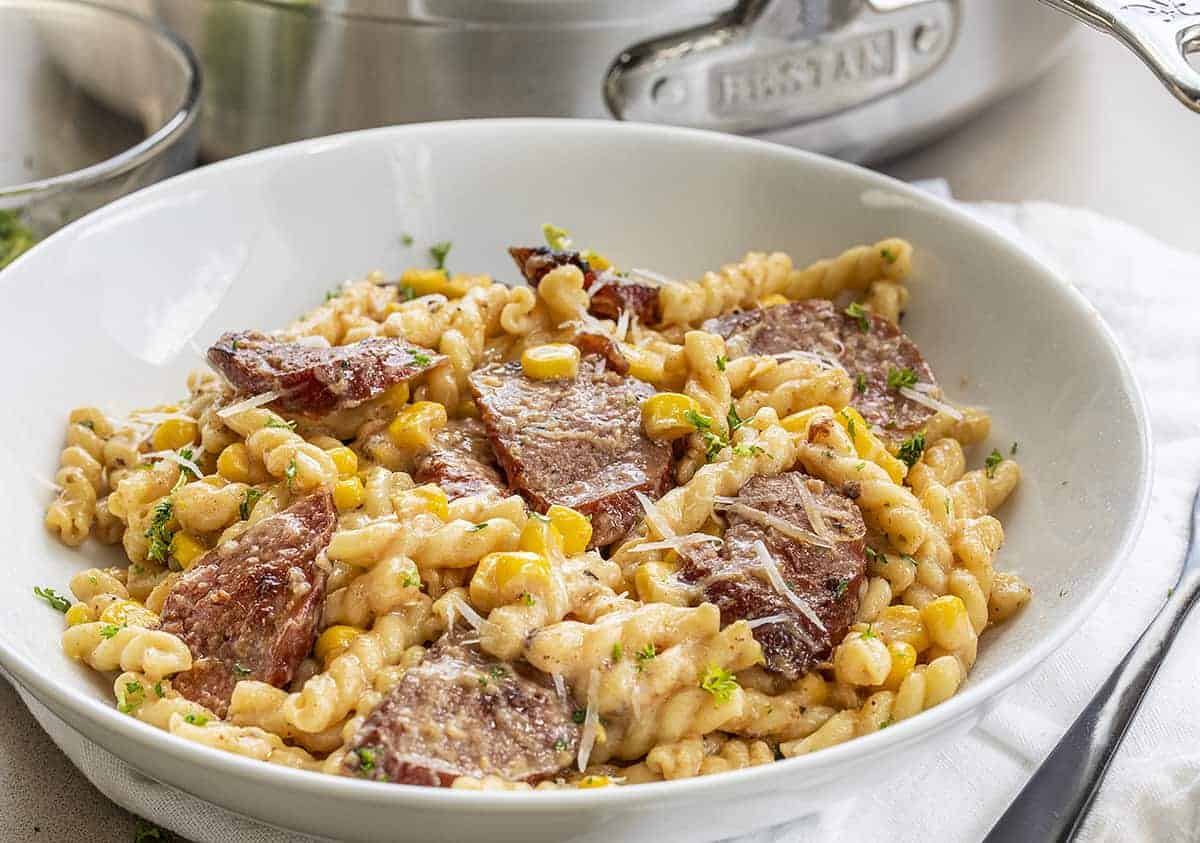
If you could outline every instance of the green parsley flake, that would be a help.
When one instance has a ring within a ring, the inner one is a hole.
[[[135,829],[133,843],[169,843],[172,839],[171,835],[164,830],[152,824],[139,820]]]
[[[80,425],[94,431],[95,427],[94,421],[87,419],[79,422]]]
[[[402,285],[399,289],[399,296],[405,301],[411,301],[416,298],[416,293],[414,288],[408,285]]]
[[[985,460],[985,470],[986,476],[990,479],[994,478],[998,466],[1003,460],[1003,456],[997,449],[993,449]]]
[[[565,251],[571,248],[572,242],[569,231],[564,228],[556,226],[551,223],[543,223],[542,228],[543,236],[547,244],[552,250],[559,251]]]
[[[712,462],[728,444],[722,437],[708,430],[702,432],[702,438],[705,444],[705,453],[707,462]]]
[[[712,423],[712,419],[705,415],[701,414],[694,410],[689,409],[684,414],[685,418],[692,424],[695,429],[700,430],[711,430]]]
[[[553,747],[556,752],[562,752],[566,750],[568,746],[568,744],[566,740],[562,738],[558,738],[554,743]]]
[[[106,624],[99,629],[101,637],[107,639],[111,639],[115,637],[123,626],[119,626],[112,624]]]
[[[727,416],[727,420],[730,433],[731,434],[741,427],[745,422],[739,415],[735,407],[731,405]]]
[[[847,592],[850,581],[850,578],[838,578],[829,581],[830,590],[833,594],[835,598],[840,598]]]
[[[533,595],[528,592],[523,592],[520,597],[520,601],[527,606],[532,606],[536,604],[536,600]]]
[[[409,348],[407,351],[417,365],[422,367],[427,366],[431,363],[431,357],[427,354],[416,348]]]
[[[506,669],[500,665],[494,665],[489,669],[489,673],[492,678],[498,680],[504,678],[507,674]]]
[[[341,289],[334,289],[326,292],[325,294],[324,301],[327,303],[333,299],[338,298],[341,294]]]
[[[200,727],[205,726],[209,721],[209,716],[202,714],[190,713],[183,719],[188,723]]]
[[[583,724],[586,717],[586,709],[582,708],[575,708],[572,713],[572,721],[576,724]]]
[[[736,690],[740,687],[730,672],[716,665],[710,665],[705,671],[699,682],[699,687],[713,696],[716,705],[721,705],[729,701]]]
[[[67,612],[71,605],[71,601],[51,587],[38,587],[34,586],[33,592],[36,596],[44,601],[52,608],[63,613]]]
[[[430,247],[429,252],[435,264],[435,269],[446,269],[445,264],[447,256],[451,249],[452,245],[451,241],[442,241]]]
[[[883,555],[869,546],[864,547],[865,554],[869,562],[876,563],[885,563],[886,560]]]
[[[635,657],[637,661],[637,671],[642,671],[647,663],[655,658],[657,654],[655,644],[652,642],[635,652]]]
[[[728,360],[726,355],[721,355],[716,358],[716,365],[719,371],[726,372],[727,364]]]
[[[411,571],[406,571],[401,582],[402,587],[411,588],[420,588],[422,584],[419,574],[416,570],[409,570]]]
[[[901,554],[900,556],[901,560],[905,561],[915,567],[919,564],[916,559],[908,554]]]
[[[406,247],[410,247],[414,244],[414,239],[412,235],[408,233],[402,233],[400,239],[402,245]]]
[[[157,681],[154,686],[154,690],[157,697],[161,699],[161,698],[165,697],[165,691],[161,681]]]
[[[288,488],[291,489],[293,485],[297,472],[297,464],[294,457],[288,464],[285,470],[285,477]]]
[[[613,663],[621,661],[623,654],[623,648],[621,642],[617,642],[613,645],[611,654],[612,658]]]
[[[874,638],[878,637],[874,632],[871,624],[868,624],[867,629],[860,635],[863,640]]]
[[[902,442],[897,452],[897,457],[902,461],[910,468],[921,458],[926,446],[926,439],[924,431],[920,431]]]
[[[280,428],[294,431],[296,427],[296,421],[292,420],[285,420],[276,416],[272,416],[263,427],[272,428]]]
[[[750,457],[762,454],[764,451],[760,446],[754,445],[747,445],[741,444],[733,447],[733,453],[737,456]]]
[[[354,751],[359,760],[358,771],[363,774],[368,774],[374,771],[376,761],[374,749],[367,747],[360,747]]]
[[[865,393],[867,386],[867,379],[865,374],[860,372],[855,375],[855,384],[856,392],[861,393]]]
[[[847,428],[847,432],[852,441],[856,438],[856,424],[853,417],[843,409],[842,414],[847,423],[846,428]]]
[[[866,461],[859,461],[855,466],[855,470],[861,472],[866,466]]]
[[[169,556],[169,546],[176,531],[169,529],[168,524],[173,519],[173,503],[168,499],[164,499],[153,507],[151,524],[143,536],[149,540],[147,554],[150,559],[161,564],[166,564]]]
[[[260,490],[253,488],[249,488],[245,491],[243,499],[239,506],[239,514],[242,521],[248,520],[258,500],[265,494]]]
[[[871,325],[869,313],[861,303],[853,302],[844,309],[844,314],[857,321],[860,330],[864,333],[869,333]]]
[[[880,248],[880,254],[884,261],[889,264],[894,264],[898,257],[897,254],[887,247]]]
[[[918,380],[915,371],[907,367],[898,369],[890,368],[887,377],[887,384],[889,388],[898,389],[905,387],[910,388],[916,384]]]
[[[894,717],[890,717],[884,721],[880,725],[879,729],[885,729],[893,725],[894,721]]]
[[[471,533],[482,531],[488,527],[488,521],[484,521],[473,526],[469,528],[465,531]]]
[[[251,674],[253,670],[237,662],[235,662],[232,669],[235,675],[240,676],[246,676]]]

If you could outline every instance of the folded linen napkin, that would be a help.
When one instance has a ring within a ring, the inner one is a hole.
[[[1184,549],[1190,500],[1200,476],[1200,334],[1191,315],[1200,310],[1200,257],[1165,245],[1137,229],[1088,211],[1040,203],[1009,204],[963,205],[981,219],[1018,240],[1073,280],[1114,329],[1146,394],[1156,443],[1154,489],[1148,520],[1129,566],[1132,575],[1122,580],[1091,619],[1046,664],[1016,688],[957,748],[917,761],[905,779],[922,784],[919,790],[888,788],[851,795],[819,814],[741,838],[738,843],[834,839],[922,840],[935,827],[943,840],[980,840],[1141,631],[1173,585]],[[1140,841],[1200,841],[1200,722],[1192,703],[1200,697],[1200,678],[1191,656],[1200,646],[1200,618],[1193,618],[1181,633],[1111,769],[1079,839],[1101,843]],[[129,810],[198,843],[295,842],[316,840],[267,828],[151,780],[76,733],[22,692],[30,710],[62,750],[105,795]],[[945,811],[947,797],[952,795],[955,811]],[[944,183],[929,188],[944,193]]]

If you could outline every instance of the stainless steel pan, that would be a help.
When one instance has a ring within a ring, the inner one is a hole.
[[[201,143],[210,159],[304,137],[386,124],[482,116],[580,116],[662,122],[743,132],[861,161],[895,154],[958,122],[990,100],[1026,82],[1048,65],[1071,28],[1069,18],[1028,0],[612,0],[106,0],[158,18],[185,38],[202,58],[207,86]],[[1093,23],[1105,24],[1085,7],[1137,5],[1052,1]]]

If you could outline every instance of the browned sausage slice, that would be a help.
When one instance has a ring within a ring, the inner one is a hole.
[[[591,297],[589,313],[599,318],[618,319],[623,309],[636,315],[643,324],[656,324],[661,318],[658,288],[610,272],[596,273],[578,252],[554,251],[545,247],[512,247],[509,251],[529,285],[536,288],[544,275],[556,267],[569,264],[577,267],[584,273],[584,288]]]
[[[860,602],[860,591],[865,575],[865,527],[859,509],[849,498],[819,480],[795,471],[772,477],[756,476],[744,485],[736,499],[737,504],[725,512],[728,523],[723,545],[717,550],[711,544],[686,546],[680,553],[683,562],[680,578],[699,584],[705,600],[720,607],[723,623],[779,616],[778,620],[757,626],[753,634],[762,647],[767,668],[794,680],[828,657],[854,621]],[[778,518],[805,534],[816,535],[805,505],[805,498],[823,522],[826,533],[819,544],[789,536],[765,522],[762,513]],[[761,540],[794,598],[788,596],[771,583],[755,544]],[[806,612],[796,604],[797,599],[808,608]]]
[[[635,493],[641,492],[656,500],[670,487],[672,471],[669,447],[652,441],[642,431],[640,403],[655,392],[649,385],[611,370],[603,358],[589,354],[582,359],[577,377],[569,379],[535,380],[524,377],[520,363],[496,364],[478,370],[470,375],[470,384],[494,450],[507,475],[510,487],[518,491],[542,513],[552,504],[566,505],[590,516],[593,530],[592,547],[605,546],[622,537],[643,515]]]
[[[162,629],[178,636],[188,645],[193,657],[193,669],[174,678],[173,685],[182,694],[224,716],[236,682],[251,678],[279,687],[286,686],[313,645],[325,595],[329,567],[322,553],[333,535],[336,515],[331,495],[324,491],[307,496],[287,509],[252,526],[240,537],[222,544],[205,554],[185,573],[166,598],[162,613]]]
[[[413,478],[418,484],[431,483],[438,485],[450,499],[480,494],[494,493],[499,494],[505,492],[505,483],[498,469],[496,459],[482,422],[468,418],[451,422],[438,432],[430,449],[417,457]]]
[[[282,395],[272,404],[282,410],[317,415],[336,409],[354,407],[381,394],[389,387],[415,377],[445,361],[443,356],[394,338],[377,337],[344,346],[322,347],[277,341],[255,330],[225,334],[207,351],[208,362],[230,382],[239,393],[250,396],[276,390]]]
[[[488,659],[476,649],[445,639],[433,647],[419,666],[409,669],[367,718],[349,743],[342,770],[346,774],[380,781],[431,786],[450,786],[456,777],[496,775],[511,781],[535,782],[553,776],[574,760],[581,731],[572,719],[573,707],[570,699],[560,698],[534,670]]]
[[[851,316],[828,300],[812,299],[766,308],[753,309],[708,320],[702,327],[727,339],[730,356],[779,354],[797,350],[816,352],[838,361],[856,382],[856,392],[852,404],[868,423],[882,431],[884,440],[894,445],[923,428],[934,412],[931,408],[907,398],[888,382],[889,372],[910,370],[919,382],[936,387],[934,375],[915,344],[889,320],[866,312],[858,317]]]

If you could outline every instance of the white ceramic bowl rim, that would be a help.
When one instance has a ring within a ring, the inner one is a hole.
[[[612,799],[630,805],[679,798],[696,799],[733,783],[761,783],[783,774],[818,773],[850,759],[881,755],[916,740],[940,724],[956,721],[1033,670],[1082,625],[1111,587],[1121,567],[1110,565],[1098,587],[1072,607],[1066,619],[1017,659],[920,716],[820,752],[747,769],[688,779],[623,787],[526,793],[467,791],[373,782],[285,768],[209,748],[143,724],[94,696],[64,688],[5,643],[0,632],[0,665],[54,713],[67,712],[82,720],[95,720],[133,745],[168,745],[175,758],[234,778],[273,779],[296,794],[324,798],[343,796],[370,803],[474,808],[500,812],[526,812],[545,807],[592,806]],[[939,212],[1038,275],[1051,279],[1069,299],[1080,319],[1093,322],[1117,361],[1121,385],[1129,395],[1139,437],[1140,478],[1129,504],[1132,517],[1121,543],[1110,552],[1113,559],[1129,556],[1143,524],[1151,489],[1151,442],[1144,397],[1110,329],[1072,285],[1013,241],[949,203],[891,178],[815,154],[744,138],[689,129],[588,120],[534,119],[449,121],[365,130],[309,140],[251,153],[172,178],[120,199],[51,235],[10,266],[16,266],[81,228],[102,225],[131,205],[152,201],[159,193],[191,186],[200,190],[223,173],[256,167],[262,160],[298,158],[331,146],[352,145],[367,136],[465,132],[486,136],[489,127],[562,133],[585,132],[593,138],[608,133],[625,133],[652,141],[666,136],[685,143],[713,145],[735,154],[741,149],[841,172],[856,181],[898,195],[916,207]]]

